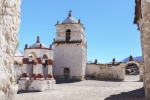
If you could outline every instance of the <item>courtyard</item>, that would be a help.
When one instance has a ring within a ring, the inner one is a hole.
[[[17,100],[144,100],[144,93],[143,82],[138,81],[139,77],[138,75],[127,75],[124,81],[104,80],[91,80],[77,81],[73,81],[57,80],[56,85],[52,90],[47,90],[43,92],[36,92],[22,93],[18,93],[17,96]]]

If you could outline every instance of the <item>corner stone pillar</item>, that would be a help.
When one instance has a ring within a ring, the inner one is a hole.
[[[27,68],[28,60],[30,59],[26,58],[24,58],[22,59],[23,63],[23,66],[22,70],[23,72],[21,80],[22,79],[29,79],[29,77],[27,73]]]
[[[48,74],[46,79],[49,80],[49,79],[53,79],[52,70],[52,64],[53,62],[50,58],[48,61],[47,59],[48,69]]]
[[[140,22],[139,27],[141,34],[141,39],[142,53],[144,64],[144,82],[145,92],[146,100],[150,100],[150,1],[148,0],[141,0],[141,17],[142,15]]]
[[[37,74],[36,79],[43,80],[44,80],[43,70],[42,66],[43,68],[42,63],[42,58],[37,58],[38,65],[37,66]]]
[[[32,79],[36,80],[36,75],[38,71],[37,70],[37,63],[34,59],[33,61],[33,71],[32,78],[30,79],[34,80]]]

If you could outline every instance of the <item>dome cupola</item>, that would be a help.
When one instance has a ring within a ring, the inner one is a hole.
[[[68,17],[61,23],[64,24],[71,24],[78,23],[78,21],[72,17],[71,12],[73,11],[70,10],[68,14]]]

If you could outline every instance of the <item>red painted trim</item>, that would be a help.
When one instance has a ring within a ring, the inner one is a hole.
[[[37,62],[33,62],[33,65],[37,65]]]
[[[38,64],[42,64],[42,58],[37,58],[37,60]]]
[[[41,74],[39,74],[35,77],[38,78],[43,78],[43,75]]]
[[[22,76],[23,77],[28,77],[27,73],[23,73]]]
[[[32,79],[33,77],[35,81],[36,79],[36,74],[32,74]]]
[[[53,78],[53,75],[49,74],[48,73],[47,78]]]
[[[23,64],[28,64],[28,62],[29,58],[23,58],[22,60]]]
[[[48,58],[47,63],[48,65],[52,65],[53,64],[53,60],[49,59]]]

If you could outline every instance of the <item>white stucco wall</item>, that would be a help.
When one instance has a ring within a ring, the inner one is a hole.
[[[43,56],[45,53],[48,57],[48,59],[53,59],[53,50],[43,49],[25,49],[24,54],[24,58],[28,58],[30,53],[32,53],[32,52],[36,54],[37,58],[43,57]]]
[[[57,25],[56,28],[56,39],[54,40],[59,41],[65,41],[66,36],[66,32],[69,28],[71,31],[71,41],[78,40],[82,40],[80,39],[84,40],[84,32],[83,25],[79,24],[63,24],[61,25]]]
[[[21,66],[18,64],[14,64],[14,70],[16,75],[15,79],[16,77],[16,81],[17,83],[18,79],[20,79],[22,74],[22,66]]]
[[[83,52],[84,53],[86,53],[82,51],[82,44],[78,44],[78,46],[75,42],[75,44],[59,44],[58,47],[56,43],[54,46],[54,55],[53,70],[53,75],[55,76],[59,76],[57,75],[63,76],[64,72],[64,68],[69,68],[70,70],[70,77],[75,76],[84,76],[85,72],[86,64],[87,63],[83,62]],[[84,54],[85,55],[87,54]]]
[[[28,71],[27,72],[30,78],[32,77],[33,71],[33,64],[27,64],[27,69]],[[42,67],[43,75],[46,77],[48,73],[48,66],[47,64],[44,68],[43,64]],[[37,72],[36,74],[38,74]]]

